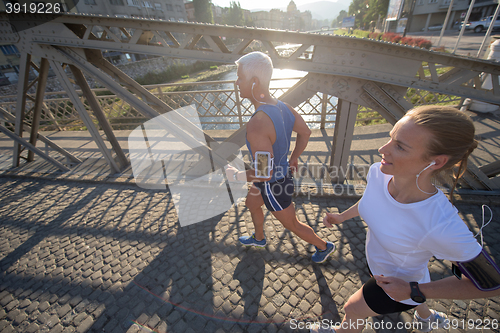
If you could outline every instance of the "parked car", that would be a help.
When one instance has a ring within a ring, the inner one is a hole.
[[[488,29],[491,23],[492,17],[493,16],[489,16],[487,17],[482,19],[478,21],[473,21],[466,24],[466,30],[472,30],[477,33],[481,32]],[[493,30],[494,29],[500,29],[500,16],[498,16],[494,24]]]

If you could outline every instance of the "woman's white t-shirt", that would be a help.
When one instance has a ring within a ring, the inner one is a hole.
[[[427,265],[432,256],[451,261],[468,261],[473,259],[481,252],[481,247],[458,214],[456,209],[448,200],[444,193],[439,190],[436,194],[425,200],[416,203],[404,204],[398,202],[389,194],[388,185],[392,176],[384,174],[380,171],[380,163],[376,163],[371,166],[367,177],[368,181],[365,192],[358,205],[359,214],[368,226],[366,242],[366,256],[369,267],[374,275],[394,276],[408,282],[415,281],[421,283],[430,282],[430,275]],[[409,299],[401,302],[407,304],[414,305],[418,304]]]

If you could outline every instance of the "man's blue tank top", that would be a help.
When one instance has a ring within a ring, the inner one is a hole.
[[[295,116],[285,104],[278,100],[277,106],[271,105],[261,105],[255,112],[252,117],[259,111],[263,111],[270,117],[273,122],[276,134],[276,140],[272,147],[273,147],[274,162],[273,174],[269,182],[273,182],[283,178],[287,175],[289,166],[288,159],[288,154],[290,147],[291,136],[295,121]],[[251,149],[248,140],[246,140],[246,144],[251,156],[252,161],[253,163],[254,155]]]

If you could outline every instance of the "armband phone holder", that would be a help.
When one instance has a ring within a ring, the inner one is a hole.
[[[254,162],[255,176],[257,178],[269,178],[271,175],[271,171],[273,168],[273,164],[274,160],[271,156],[270,152],[257,151],[255,154]]]
[[[499,268],[488,254],[482,249],[479,255],[471,261],[465,262],[457,262],[459,273],[455,267],[453,270],[455,275],[459,278],[460,273],[462,273],[469,279],[470,279],[477,288],[482,291],[492,291],[500,288],[500,270]]]

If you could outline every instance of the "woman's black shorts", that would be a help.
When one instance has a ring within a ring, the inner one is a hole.
[[[416,307],[415,305],[409,305],[402,303],[396,301],[390,298],[381,287],[377,285],[375,278],[373,276],[362,286],[363,294],[364,298],[366,302],[370,309],[378,314],[386,314],[406,311]]]

